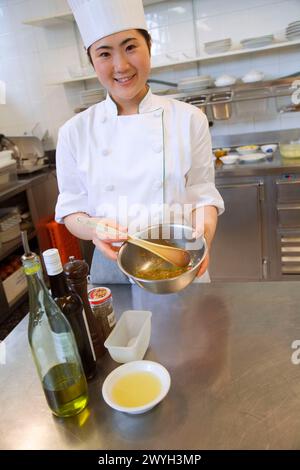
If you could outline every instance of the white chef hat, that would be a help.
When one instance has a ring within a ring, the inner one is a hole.
[[[115,33],[131,29],[142,29],[147,30],[147,25],[145,19],[142,0],[68,0],[69,5],[73,13],[84,43],[86,48],[90,47],[93,43],[102,38]]]

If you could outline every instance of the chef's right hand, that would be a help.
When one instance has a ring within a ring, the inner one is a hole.
[[[93,243],[107,258],[115,261],[117,258],[117,254],[121,246],[115,246],[112,244],[123,242],[128,238],[122,235],[127,232],[127,228],[120,225],[111,219],[107,219],[99,218],[99,222],[103,225],[113,228],[120,232],[124,232],[121,236],[115,237],[108,233],[100,232],[96,230],[94,232]],[[95,218],[92,219],[95,220]]]

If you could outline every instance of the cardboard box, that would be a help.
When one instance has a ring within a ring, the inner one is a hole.
[[[26,276],[24,272],[23,267],[20,267],[20,268],[3,281],[3,286],[6,296],[8,303],[10,304],[21,294],[26,292],[27,288],[27,283]]]

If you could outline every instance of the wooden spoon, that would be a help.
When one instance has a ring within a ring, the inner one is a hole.
[[[77,220],[79,223],[94,227],[96,228],[96,232],[100,239],[103,238],[103,235],[107,235],[111,236],[114,240],[120,239],[124,239],[128,242],[145,249],[149,251],[174,265],[179,267],[183,267],[187,266],[190,262],[190,255],[187,251],[180,248],[153,243],[147,240],[141,239],[128,234],[128,233],[120,231],[110,226],[103,224],[97,220],[97,221],[92,218],[86,218],[78,217]]]

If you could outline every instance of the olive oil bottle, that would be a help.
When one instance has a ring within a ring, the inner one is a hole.
[[[59,251],[55,248],[51,248],[43,252],[43,257],[50,285],[52,296],[71,325],[75,338],[85,374],[88,380],[94,377],[96,373],[96,358],[89,329],[82,302],[79,296],[70,290],[68,286],[61,262]]]
[[[42,278],[41,264],[38,256],[30,251],[26,232],[22,232],[22,238],[25,254],[21,257],[28,284],[29,296],[29,308],[30,312],[28,330],[28,337],[33,357],[43,388],[48,404],[53,413],[60,417],[68,417],[79,413],[85,408],[88,402],[87,384],[74,336],[69,323],[58,306],[52,298]]]

